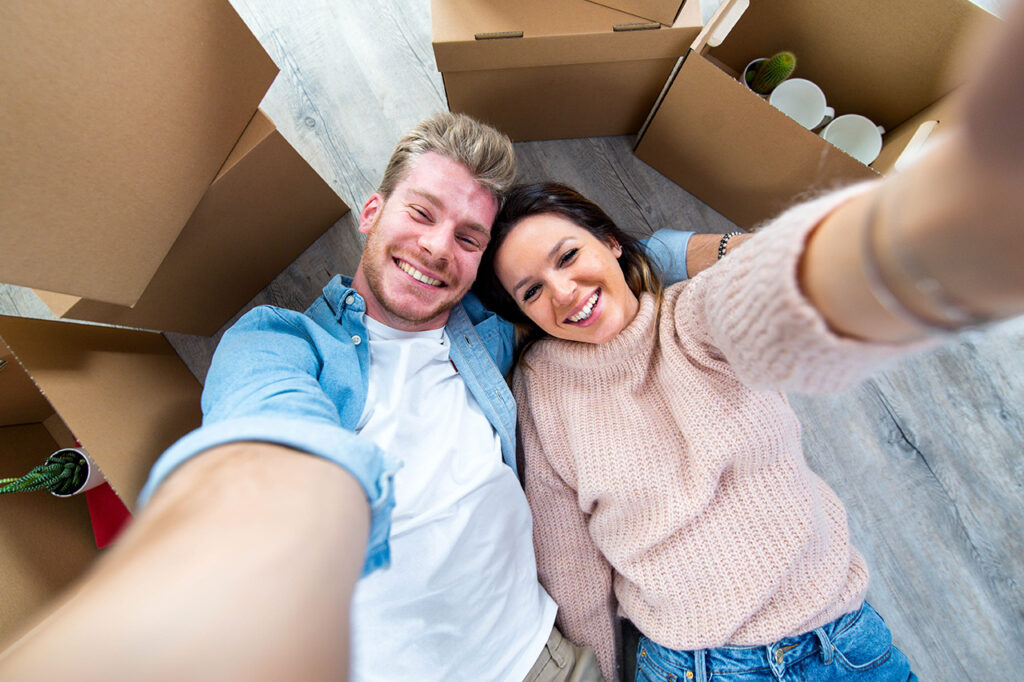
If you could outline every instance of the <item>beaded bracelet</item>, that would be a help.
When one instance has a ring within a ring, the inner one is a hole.
[[[734,236],[739,235],[744,233],[737,231],[725,233],[719,242],[717,259],[720,260],[726,255],[727,245],[728,241]]]

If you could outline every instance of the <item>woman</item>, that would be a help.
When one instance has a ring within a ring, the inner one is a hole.
[[[806,467],[801,450],[799,426],[781,391],[834,391],[962,326],[1024,313],[1022,164],[1024,139],[1011,113],[1024,97],[1021,81],[986,77],[974,82],[965,124],[904,175],[846,188],[791,209],[693,280],[662,290],[638,245],[596,206],[568,188],[544,183],[514,189],[496,222],[475,289],[496,311],[519,323],[537,340],[526,349],[514,377],[526,461],[524,482],[535,520],[535,543],[541,581],[560,606],[559,625],[568,638],[595,648],[607,679],[615,677],[614,612],[629,618],[643,634],[637,649],[637,679],[830,679],[915,680],[882,619],[863,600],[869,576],[863,558],[850,543],[843,506],[829,487]]]

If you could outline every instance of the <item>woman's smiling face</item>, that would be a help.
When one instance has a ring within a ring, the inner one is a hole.
[[[629,288],[617,259],[623,253],[618,243],[603,241],[565,217],[548,213],[528,216],[513,226],[495,255],[494,268],[499,280],[525,314],[547,334],[562,339],[598,344],[610,341],[634,319],[639,307],[638,299]]]

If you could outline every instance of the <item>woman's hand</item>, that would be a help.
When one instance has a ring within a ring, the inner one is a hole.
[[[890,175],[873,190],[846,203],[825,219],[810,239],[801,267],[801,282],[807,295],[835,330],[846,335],[877,341],[900,341],[923,337],[933,327],[958,327],[966,318],[999,319],[1024,313],[1024,132],[1019,123],[1024,107],[1024,3],[1018,2],[1002,30],[985,43],[978,70],[958,92],[964,123],[947,134],[926,157],[904,173]]]

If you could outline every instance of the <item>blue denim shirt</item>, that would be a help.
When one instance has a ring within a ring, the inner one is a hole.
[[[245,314],[224,335],[215,352],[202,395],[203,425],[170,447],[155,464],[138,500],[141,506],[172,471],[192,457],[215,446],[242,441],[268,442],[304,451],[336,463],[351,473],[364,489],[371,507],[371,525],[363,575],[389,563],[390,514],[394,506],[392,479],[400,464],[397,460],[355,432],[367,399],[370,360],[364,300],[350,285],[351,279],[335,276],[306,313],[268,306],[257,307]],[[516,404],[504,378],[511,369],[515,353],[514,326],[487,309],[470,293],[450,312],[446,328],[451,341],[450,358],[500,438],[503,461],[516,472]],[[690,233],[662,229],[646,245],[668,282],[686,279],[685,255]]]

